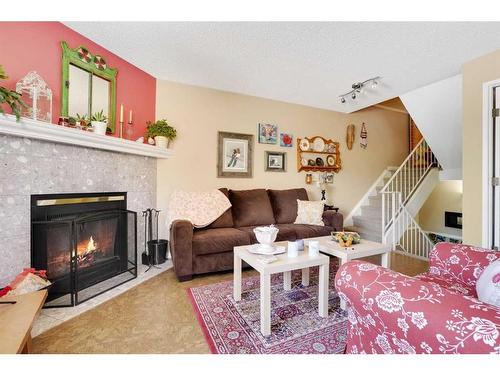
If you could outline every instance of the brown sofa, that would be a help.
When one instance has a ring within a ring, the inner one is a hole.
[[[274,190],[257,189],[251,190],[230,190],[220,189],[231,201],[232,207],[208,227],[196,230],[188,220],[177,220],[172,223],[170,230],[170,248],[176,276],[181,281],[189,280],[195,275],[219,271],[231,270],[233,266],[233,250],[235,246],[252,244],[257,242],[253,230],[257,226],[274,224],[279,230],[277,241],[292,240],[328,235],[333,231],[343,229],[343,219],[342,215],[333,211],[325,211],[323,215],[324,226],[293,224],[297,215],[297,200],[308,200],[306,189]]]

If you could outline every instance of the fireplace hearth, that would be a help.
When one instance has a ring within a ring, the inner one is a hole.
[[[99,193],[31,195],[31,264],[34,268],[47,270],[47,277],[53,284],[49,289],[46,307],[57,307],[74,306],[137,277],[137,254],[136,250],[137,224],[136,213],[127,209],[127,193],[120,192],[116,193]]]

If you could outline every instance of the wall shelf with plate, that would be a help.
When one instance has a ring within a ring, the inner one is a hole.
[[[333,172],[338,173],[341,169],[341,163],[339,146],[339,142],[336,142],[330,139],[326,139],[320,136],[315,136],[310,138],[308,137],[297,139],[297,164],[298,172],[302,171],[315,172]]]

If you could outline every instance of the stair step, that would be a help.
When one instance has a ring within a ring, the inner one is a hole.
[[[359,215],[357,216],[353,216],[353,220],[357,220],[355,221],[361,225],[355,224],[354,223],[355,226],[366,227],[380,226],[382,221],[382,217],[378,215],[373,217]]]
[[[377,242],[381,242],[382,240],[382,238],[381,233],[374,232],[370,231],[358,231],[359,234],[361,238],[367,240]]]
[[[366,206],[362,206],[361,209],[361,216],[371,216],[369,217],[377,216],[381,216],[381,211],[382,213],[381,206],[382,205],[370,205]]]
[[[381,231],[382,227],[382,221],[380,217],[377,221],[376,219],[365,218],[361,216],[354,216],[353,218],[353,222],[355,226],[361,228],[361,230],[376,231],[374,232]]]
[[[346,226],[348,227],[344,227],[344,231],[349,231],[356,232],[360,235],[362,239],[364,239],[377,242],[381,242],[382,237],[380,232],[367,230],[366,228],[364,229],[360,227],[354,226]]]

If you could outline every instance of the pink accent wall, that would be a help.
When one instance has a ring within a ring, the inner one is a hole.
[[[58,22],[0,22],[0,65],[3,65],[10,78],[6,81],[1,81],[0,85],[15,89],[16,82],[26,75],[29,71],[34,70],[40,74],[51,88],[53,93],[53,122],[57,123],[60,114],[61,98],[61,58],[62,54],[61,41],[66,41],[71,49],[82,45],[88,48],[91,53],[103,56],[109,66],[118,69],[117,79],[116,122],[115,127],[118,131],[120,103],[124,105],[124,120],[128,121],[129,110],[133,109],[135,129],[134,139],[143,136],[147,121],[155,119],[156,86],[156,79],[150,75],[73,30]]]

